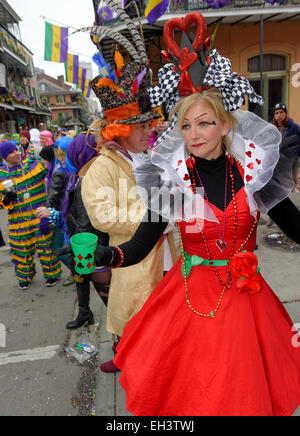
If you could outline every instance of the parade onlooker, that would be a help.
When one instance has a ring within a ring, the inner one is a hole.
[[[300,157],[300,129],[299,125],[294,122],[292,118],[288,117],[287,108],[284,103],[277,103],[273,108],[273,118],[272,122],[280,131],[282,135],[283,139],[289,136],[297,135],[299,144],[299,150],[298,154]]]
[[[40,131],[36,128],[34,128],[29,131],[30,133],[30,142],[35,145],[40,147]]]
[[[39,156],[41,157],[43,165],[47,168],[48,172],[46,178],[47,194],[49,194],[49,191],[53,172],[55,168],[55,163],[56,161],[55,156],[54,147],[55,146],[51,145],[45,147],[41,149]]]
[[[272,123],[278,128],[282,135],[283,140],[294,135],[297,139],[297,147],[293,144],[294,151],[291,155],[293,171],[293,177],[295,185],[295,189],[299,189],[300,180],[298,174],[299,167],[300,149],[300,129],[299,125],[294,122],[292,118],[288,117],[287,108],[285,104],[281,102],[278,103],[273,106],[273,118]],[[271,219],[268,223],[269,227],[272,223]]]
[[[76,168],[75,172],[71,174],[70,181],[66,192],[62,209],[60,212],[51,210],[47,208],[40,208],[36,214],[41,218],[47,218],[52,214],[55,218],[56,222],[66,221],[69,234],[70,237],[78,233],[87,232],[96,234],[98,236],[99,244],[108,244],[108,236],[94,229],[91,224],[82,201],[81,194],[81,182],[89,167],[98,155],[96,149],[97,145],[93,135],[81,134],[69,144],[67,151],[67,156],[74,168]],[[90,275],[75,277],[79,308],[79,312],[77,318],[73,321],[68,323],[66,327],[69,329],[76,329],[87,323],[94,324],[94,316],[89,306],[90,298],[90,281],[92,281],[98,293],[106,306],[107,302],[111,274],[109,268],[103,269],[98,269]],[[59,250],[63,253],[66,250]]]
[[[35,269],[34,257],[35,251],[37,251],[40,261],[46,282],[46,286],[52,286],[56,284],[61,274],[61,268],[59,260],[53,255],[51,247],[52,239],[52,231],[46,236],[42,235],[39,228],[40,220],[36,218],[36,210],[45,203],[46,197],[45,177],[48,172],[39,160],[27,158],[22,162],[20,151],[14,143],[8,141],[0,143],[0,154],[6,162],[0,166],[0,193],[1,199],[0,204],[4,209],[8,210],[8,218],[9,224],[8,229],[9,243],[11,250],[11,256],[20,289],[25,290],[30,286],[36,272]],[[8,188],[6,182],[10,182]]]
[[[95,233],[98,237],[98,243],[108,244],[108,235],[100,231],[93,228],[88,216],[82,200],[81,191],[81,184],[89,168],[98,156],[97,148],[97,144],[93,135],[87,135],[84,133],[75,138],[68,147],[67,154],[69,160],[71,164],[77,170],[71,175],[70,184],[66,193],[63,213],[66,219],[70,236],[84,232]],[[82,277],[82,283],[76,281],[76,286],[78,298],[79,310],[77,319],[67,324],[67,329],[75,329],[80,327],[84,322],[93,320],[93,315],[89,307],[90,295],[90,281],[92,281],[97,292],[104,303],[107,307],[111,276],[111,272],[109,268],[97,268],[91,275]]]
[[[47,199],[44,207],[37,209],[37,215],[41,220],[41,225],[40,227],[43,234],[47,234],[49,231],[49,219],[50,214],[43,214],[43,212],[47,207],[51,213],[51,217],[56,215],[54,213],[61,211],[62,203],[68,184],[72,168],[67,161],[68,170],[66,167],[65,153],[72,140],[65,137],[57,141],[56,145],[60,151],[59,151],[57,159],[55,156],[54,146],[47,146],[42,149],[40,155],[48,168],[47,181]],[[53,251],[60,249],[69,239],[67,227],[64,225],[63,220],[56,221],[50,220],[54,227],[52,247]],[[70,270],[70,259],[68,255],[62,255],[58,257]],[[68,286],[75,283],[71,274],[63,283],[63,286]]]
[[[46,130],[40,132],[40,143],[42,147],[45,147],[53,144],[54,143],[53,139],[53,135],[50,131]]]
[[[27,157],[32,157],[39,158],[39,155],[42,147],[35,144],[31,144],[30,141],[30,132],[27,130],[23,130],[21,131],[20,132],[20,144],[22,148],[22,159],[26,158]]]

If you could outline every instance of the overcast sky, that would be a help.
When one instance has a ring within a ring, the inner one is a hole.
[[[7,0],[10,5],[16,12],[22,20],[19,24],[21,33],[22,41],[26,46],[34,55],[34,65],[45,70],[45,73],[55,78],[60,75],[64,75],[64,64],[50,62],[44,61],[44,50],[45,26],[43,16],[47,18],[47,20],[56,24],[60,23],[77,28],[92,26],[94,21],[94,13],[92,0]],[[93,64],[92,57],[97,50],[95,45],[91,41],[88,33],[79,33],[69,38],[69,51],[72,53],[80,53],[79,60]],[[69,34],[74,31],[70,29]],[[97,72],[93,66],[94,71]]]

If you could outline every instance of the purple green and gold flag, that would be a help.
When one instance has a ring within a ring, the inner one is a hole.
[[[67,63],[66,61],[65,66],[66,82],[75,84],[79,85],[79,56],[77,55],[68,54],[67,59]]]
[[[148,0],[145,11],[145,17],[147,20],[151,25],[155,23],[159,17],[163,15],[166,11],[168,7],[169,3],[169,0]]]
[[[85,90],[86,78],[87,73],[87,69],[81,68],[79,68],[79,76],[78,87],[83,91]]]
[[[91,93],[91,90],[90,81],[87,79],[86,78],[85,85],[83,92],[83,96],[87,98],[89,98]]]
[[[44,60],[54,62],[63,63],[67,61],[68,49],[68,28],[61,27],[45,22],[45,43]]]

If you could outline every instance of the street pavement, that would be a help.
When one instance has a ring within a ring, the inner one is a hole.
[[[87,342],[98,345],[99,325],[104,324],[105,308],[96,291],[92,292],[91,304],[97,323],[89,328],[85,327],[73,332],[66,331],[65,325],[77,315],[76,292],[74,285],[63,287],[62,283],[69,275],[65,268],[62,277],[58,284],[52,287],[46,287],[38,259],[36,259],[37,273],[31,287],[25,291],[21,291],[18,286],[10,259],[8,246],[0,248],[0,412],[0,416],[89,416],[95,414],[95,397],[96,379],[98,368],[98,355],[82,365],[73,357],[64,351],[65,347],[69,347],[78,342]],[[6,211],[0,211],[0,227],[7,242],[7,215]],[[3,327],[5,327],[6,339],[4,348],[2,339]]]
[[[115,417],[130,416],[125,407],[125,395],[118,382],[119,374],[105,374],[100,371],[99,364],[113,358],[112,346],[115,340],[114,336],[106,332],[105,327],[106,309],[96,292],[91,292],[91,305],[96,321],[95,325],[70,332],[65,329],[65,324],[76,316],[77,308],[75,286],[63,287],[62,283],[69,275],[65,268],[61,279],[55,287],[46,288],[38,259],[37,262],[37,274],[31,287],[25,291],[19,290],[10,260],[8,245],[0,249],[0,416],[100,416]],[[283,303],[295,324],[300,323],[300,252],[290,252],[280,248],[274,248],[264,242],[264,235],[278,231],[275,225],[269,227],[260,223],[258,231],[258,247],[256,251],[263,276]],[[78,342],[85,342],[95,345],[98,353],[83,364],[79,363],[71,354],[64,350]],[[0,210],[0,227],[7,242],[7,213]],[[300,193],[295,193],[290,197],[300,209]],[[5,348],[3,344],[3,326],[6,333]],[[295,416],[300,416],[300,408],[295,412]]]

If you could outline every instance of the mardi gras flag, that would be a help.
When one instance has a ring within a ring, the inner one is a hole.
[[[85,86],[83,90],[83,96],[87,98],[89,98],[91,93],[91,89],[90,82],[87,78],[85,81]]]
[[[54,25],[47,22],[45,22],[45,43],[44,60],[49,61],[63,63],[67,61],[68,47],[68,28],[60,27]]]
[[[145,11],[145,17],[150,24],[154,24],[157,19],[165,13],[167,9],[169,4],[169,0],[148,0]]]
[[[87,73],[87,69],[81,68],[79,68],[79,73],[78,88],[79,88],[83,91],[85,90],[86,78]]]
[[[120,16],[115,12],[111,9],[111,8],[107,6],[105,0],[101,0],[99,4],[98,9],[97,11],[100,22],[101,25],[105,25],[118,18]],[[119,3],[119,5],[123,10],[124,8],[125,0],[115,0],[116,3]]]
[[[65,64],[65,68],[66,82],[75,84],[79,84],[79,56],[77,55],[68,54],[67,58],[67,62]]]

